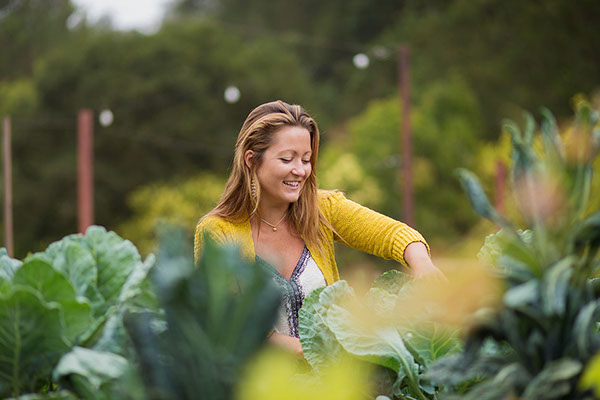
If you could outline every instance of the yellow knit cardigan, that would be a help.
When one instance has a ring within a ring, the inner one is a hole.
[[[423,242],[430,251],[427,243],[420,233],[403,223],[395,220],[349,200],[341,192],[319,191],[319,209],[330,223],[344,243],[356,249],[387,259],[393,259],[405,265],[404,252],[406,248],[410,243],[418,241]],[[218,217],[205,217],[199,221],[196,228],[194,246],[195,258],[199,258],[204,238],[207,234],[219,244],[236,244],[240,246],[242,255],[250,261],[255,261],[255,252],[249,218],[240,223],[231,222]],[[339,240],[329,228],[321,226],[327,238],[322,254],[314,249],[308,247],[314,260],[322,272],[328,285],[340,279],[334,255],[334,239]]]

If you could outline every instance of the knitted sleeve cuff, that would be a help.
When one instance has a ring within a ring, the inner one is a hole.
[[[403,229],[396,234],[396,238],[393,242],[392,247],[392,254],[394,259],[398,261],[405,266],[409,268],[409,266],[404,257],[405,250],[408,245],[414,242],[422,242],[426,246],[428,254],[431,255],[429,245],[421,234],[417,231],[408,227]]]

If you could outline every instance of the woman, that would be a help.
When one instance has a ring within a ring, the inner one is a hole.
[[[392,258],[412,269],[414,276],[442,275],[430,259],[426,242],[418,232],[404,224],[370,210],[346,199],[342,193],[318,190],[315,170],[319,143],[319,133],[316,122],[299,106],[277,101],[258,106],[249,115],[243,125],[236,143],[233,168],[218,205],[197,224],[195,239],[195,256],[199,256],[204,235],[209,235],[220,244],[235,243],[241,246],[243,255],[267,268],[284,290],[284,298],[275,330],[268,340],[302,354],[301,346],[298,337],[298,311],[306,294],[312,289],[331,284],[339,279],[334,253],[334,239],[360,250],[388,259]]]

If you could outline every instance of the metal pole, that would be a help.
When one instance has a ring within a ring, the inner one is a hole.
[[[89,226],[93,224],[93,123],[93,113],[90,109],[79,110],[78,119],[78,228],[79,232],[84,233]]]
[[[398,68],[398,88],[400,97],[401,121],[401,129],[400,133],[401,137],[400,143],[401,147],[400,151],[402,155],[402,174],[403,214],[404,222],[409,225],[414,227],[415,222],[414,213],[414,201],[412,171],[412,138],[410,114],[410,82],[409,49],[408,45],[403,45],[397,48]]]
[[[3,147],[4,195],[4,229],[5,245],[7,252],[10,257],[14,257],[13,223],[12,198],[12,168],[11,145],[11,122],[10,117],[5,117],[3,120]]]

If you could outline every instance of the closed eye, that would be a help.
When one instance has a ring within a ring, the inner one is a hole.
[[[286,163],[288,163],[292,161],[291,159],[285,158],[280,158],[280,160]]]

